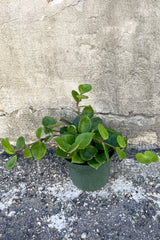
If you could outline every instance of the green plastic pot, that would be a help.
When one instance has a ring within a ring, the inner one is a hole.
[[[110,175],[110,166],[114,155],[112,155],[112,156],[108,162],[107,161],[96,170],[88,165],[83,165],[71,163],[71,162],[65,159],[69,171],[70,177],[74,185],[80,189],[84,191],[95,191],[100,189],[104,186],[105,186],[108,181],[108,179]]]

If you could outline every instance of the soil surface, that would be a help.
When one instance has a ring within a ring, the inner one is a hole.
[[[108,183],[105,187],[98,191],[92,192],[84,192],[76,188],[71,182],[65,162],[60,158],[54,156],[55,148],[49,148],[44,159],[38,161],[33,159],[24,160],[23,155],[19,157],[17,165],[11,170],[6,170],[5,165],[9,156],[3,152],[0,157],[0,240],[79,240],[83,239],[94,240],[160,240],[160,161],[157,163],[153,163],[149,166],[138,163],[133,159],[127,159],[120,161],[116,156],[113,161],[111,168],[111,175]],[[137,151],[130,148],[129,153],[133,154]],[[160,149],[153,150],[160,155]]]

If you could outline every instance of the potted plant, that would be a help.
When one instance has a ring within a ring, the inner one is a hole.
[[[64,119],[59,120],[65,124],[63,126],[55,121],[52,117],[46,116],[42,119],[42,124],[43,126],[37,129],[36,134],[38,140],[30,145],[26,144],[23,136],[19,137],[16,143],[17,150],[14,150],[10,143],[8,138],[2,139],[1,143],[4,151],[13,156],[6,162],[6,168],[10,169],[14,167],[17,161],[18,154],[23,151],[24,153],[24,158],[29,158],[33,157],[38,160],[44,157],[46,153],[46,143],[53,138],[57,145],[56,155],[65,159],[69,170],[70,176],[74,184],[79,188],[85,191],[94,191],[99,189],[107,183],[110,172],[110,168],[111,160],[116,152],[121,160],[126,158],[126,156],[133,157],[127,154],[127,138],[122,137],[122,133],[110,128],[104,126],[101,118],[94,116],[94,111],[91,105],[85,106],[79,104],[83,101],[81,100],[89,98],[85,94],[93,88],[90,84],[83,84],[78,87],[79,92],[73,90],[72,95],[76,103],[77,110],[73,109],[76,115],[77,115],[72,122]],[[150,151],[145,151],[144,154],[140,153],[136,153],[136,160],[141,163],[145,164],[149,164],[152,162],[156,162],[159,160],[157,155]],[[60,136],[54,138],[53,132],[56,127],[60,127]],[[41,137],[43,132],[46,137]]]

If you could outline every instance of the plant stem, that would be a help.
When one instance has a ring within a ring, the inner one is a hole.
[[[100,143],[102,144],[102,143],[114,149],[116,149],[116,147],[111,145],[107,143],[102,140],[95,138],[92,139],[95,140]],[[131,155],[126,152],[125,152],[127,156],[136,160],[135,156]]]
[[[26,146],[19,150],[15,151],[16,156],[17,155],[21,153],[27,146],[30,147],[31,146],[36,142],[38,141],[36,141],[34,142],[26,145]],[[41,138],[40,140],[42,143],[45,139],[46,138]]]
[[[78,116],[80,119],[80,109],[79,105],[80,101],[78,101],[77,104]]]

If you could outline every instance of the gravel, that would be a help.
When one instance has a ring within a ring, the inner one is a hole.
[[[133,159],[127,159],[120,161],[117,157],[112,161],[111,174],[109,181],[105,187],[98,191],[92,192],[84,192],[76,188],[72,183],[69,177],[67,168],[63,159],[54,156],[55,148],[49,146],[47,154],[42,160],[38,161],[31,159],[25,160],[21,154],[18,160],[18,164],[11,170],[6,170],[5,165],[9,156],[3,152],[0,157],[0,240],[79,240],[83,239],[94,240],[126,240],[130,239],[139,240],[160,240],[160,161],[157,163],[153,163],[149,166],[138,163]],[[131,154],[136,152],[135,148],[128,151]],[[155,152],[160,153],[160,149],[154,149]]]

